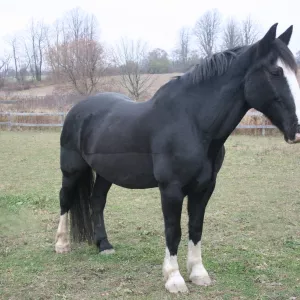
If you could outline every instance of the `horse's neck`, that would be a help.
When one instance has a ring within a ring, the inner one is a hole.
[[[202,127],[206,133],[213,139],[226,139],[232,132],[240,122],[246,113],[249,108],[246,103],[244,99],[244,95],[242,86],[238,86],[225,87],[227,86],[221,88],[219,93],[217,96],[213,91],[211,98],[207,97],[207,98],[201,107],[201,99],[198,100],[200,105],[198,113],[196,109],[194,110],[196,123],[197,121],[199,129]]]
[[[226,138],[230,135],[240,122],[245,115],[247,111],[249,108],[244,101],[240,98],[234,103],[226,107],[223,112],[219,119],[219,126],[214,135],[218,138],[216,139],[222,138]]]

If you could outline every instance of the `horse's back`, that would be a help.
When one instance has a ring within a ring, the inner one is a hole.
[[[110,92],[103,92],[105,93],[100,93],[94,96],[90,96],[86,99],[81,101],[72,107],[68,113],[65,119],[61,135],[61,147],[68,148],[74,150],[79,150],[78,147],[80,147],[80,136],[91,117],[96,115],[99,120],[104,118],[108,114],[112,111],[114,106],[124,102],[129,103],[134,103],[131,99],[126,96],[122,94]]]
[[[66,118],[66,122],[71,118],[72,120],[75,116],[78,120],[86,117],[92,113],[94,114],[98,114],[102,112],[104,113],[107,111],[111,110],[113,106],[122,103],[131,104],[135,102],[126,96],[122,94],[111,92],[105,92],[94,95],[95,96],[90,96],[86,99],[81,101],[72,107],[69,112]]]

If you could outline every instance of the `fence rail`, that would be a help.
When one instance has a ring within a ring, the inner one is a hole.
[[[0,112],[0,115],[15,116],[64,116],[67,114],[63,112],[51,113],[28,113],[12,112]]]
[[[64,122],[65,117],[67,113],[63,112],[49,113],[32,113],[10,112],[0,112],[0,116],[8,116],[8,121],[0,122],[0,126],[2,125],[10,127],[16,126],[23,127],[62,127]],[[53,116],[53,117],[57,116],[61,117],[61,123],[43,123],[39,124],[33,123],[23,123],[13,122],[13,117],[15,117],[16,116]],[[238,129],[261,129],[263,130],[268,129],[272,129],[277,128],[273,125],[264,124],[258,125],[250,125],[240,124],[235,128]],[[263,117],[263,114],[259,112],[255,111],[251,111],[247,112],[246,116],[259,116]],[[264,130],[263,133],[264,135]]]
[[[67,113],[63,112],[51,113],[31,113],[11,112],[0,112],[0,116],[8,116],[8,121],[2,122],[0,122],[0,126],[7,125],[5,126],[11,127],[15,126],[22,127],[62,127],[64,122],[65,117]],[[43,123],[39,124],[35,123],[25,123],[13,122],[13,117],[15,117],[16,116],[57,116],[61,117],[61,123]]]

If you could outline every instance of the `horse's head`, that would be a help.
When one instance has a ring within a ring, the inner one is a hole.
[[[266,115],[274,125],[278,127],[283,133],[286,141],[290,143],[300,142],[300,128],[299,124],[300,120],[300,91],[297,79],[297,65],[294,57],[288,46],[292,33],[294,27],[290,27],[276,39],[276,32],[277,24],[274,24],[262,39],[249,48],[253,62],[252,66],[248,71],[245,78],[245,98],[250,107],[252,107]]]

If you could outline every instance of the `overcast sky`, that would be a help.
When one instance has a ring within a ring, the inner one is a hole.
[[[51,23],[66,11],[78,6],[96,16],[99,22],[101,30],[101,39],[108,44],[113,44],[122,36],[127,36],[134,39],[141,38],[149,43],[150,47],[159,47],[169,51],[174,47],[179,29],[183,26],[193,27],[196,21],[202,13],[211,8],[218,8],[225,20],[230,15],[242,20],[250,13],[261,25],[264,33],[273,23],[279,22],[278,34],[292,24],[294,25],[294,31],[291,42],[290,47],[294,53],[300,49],[300,0],[259,0],[242,1],[228,0],[210,0],[206,1],[200,0],[82,0],[0,0],[0,37],[24,29],[31,17],[44,18],[45,22]],[[0,51],[6,47],[2,46]]]

